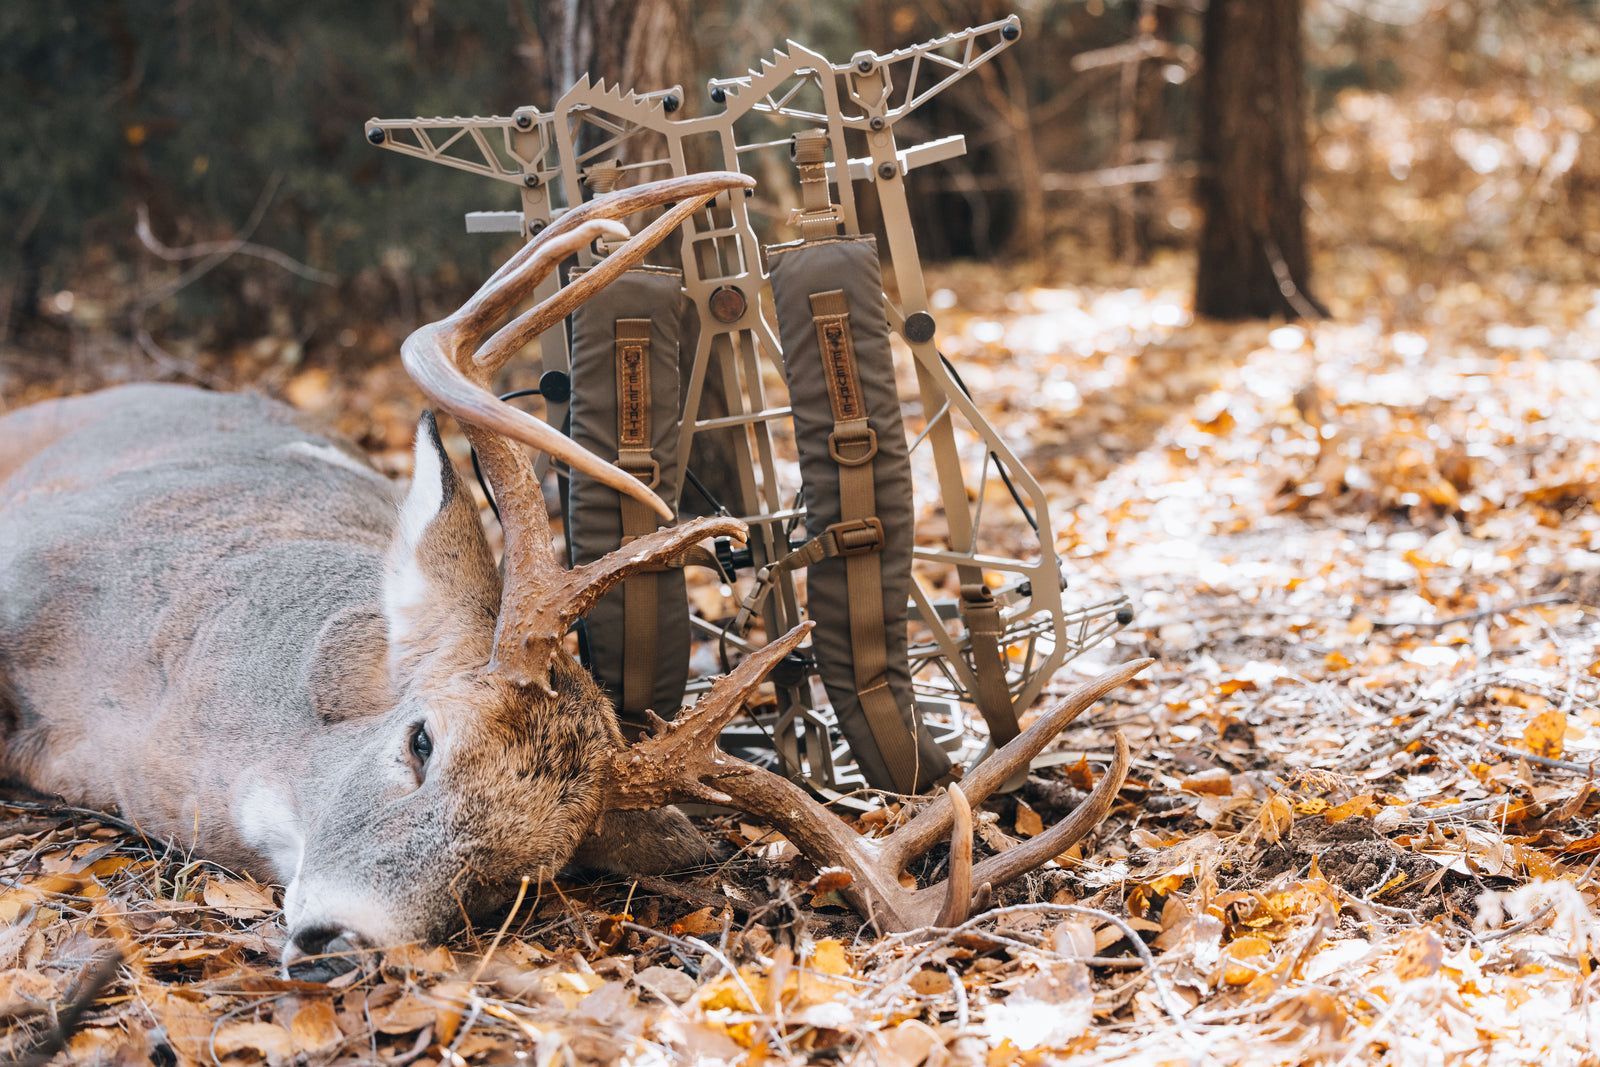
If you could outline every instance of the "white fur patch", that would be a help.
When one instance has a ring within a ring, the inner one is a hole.
[[[420,426],[416,437],[413,481],[400,508],[397,540],[390,551],[383,592],[383,607],[392,642],[406,640],[410,627],[410,611],[423,603],[428,593],[428,585],[417,564],[416,550],[427,527],[439,513],[443,505],[443,473],[440,456],[429,435]]]
[[[304,845],[302,828],[289,796],[285,791],[261,780],[247,785],[234,805],[234,822],[241,838],[246,844],[267,859],[279,879],[287,879],[296,874],[300,866]]]
[[[414,449],[414,477],[400,510],[400,534],[407,546],[414,547],[420,540],[427,526],[438,514],[443,504],[443,482],[440,456],[429,435],[419,428]]]
[[[381,481],[387,481],[382,474],[333,446],[316,444],[309,441],[300,441],[283,446],[282,451],[291,453],[330,464],[361,475]]]

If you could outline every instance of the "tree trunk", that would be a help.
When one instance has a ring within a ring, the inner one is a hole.
[[[1201,171],[1199,197],[1205,218],[1199,245],[1195,306],[1198,314],[1224,319],[1316,316],[1324,313],[1309,292],[1309,262],[1305,236],[1303,188],[1307,154],[1301,14],[1302,0],[1211,0],[1205,17],[1200,126]]]

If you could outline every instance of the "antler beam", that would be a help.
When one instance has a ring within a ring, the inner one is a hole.
[[[504,583],[489,669],[521,685],[537,685],[550,693],[549,664],[572,620],[586,613],[594,601],[627,576],[663,562],[696,541],[713,536],[745,537],[744,524],[729,518],[702,519],[649,533],[593,564],[568,571],[555,558],[543,496],[531,460],[518,443],[530,445],[645,503],[670,523],[674,514],[656,495],[609,460],[594,455],[546,423],[499,400],[489,389],[494,375],[524,345],[643,258],[660,240],[721,192],[755,185],[752,178],[732,172],[710,172],[651,183],[597,198],[571,210],[518,251],[455,314],[415,331],[401,346],[406,370],[434,403],[457,418],[474,449],[496,497],[505,536]],[[485,343],[482,338],[567,257],[603,235],[629,239],[593,270],[503,326]],[[632,238],[617,219],[669,204],[665,213]]]
[[[769,669],[802,642],[813,623],[807,621],[752,656],[723,678],[694,706],[670,723],[652,716],[656,734],[615,757],[609,807],[627,809],[650,808],[674,801],[696,801],[735,807],[778,829],[817,866],[843,868],[852,879],[840,892],[852,906],[884,932],[960,924],[996,888],[1059,855],[1088,834],[1106,815],[1127,774],[1130,749],[1118,732],[1113,763],[1083,804],[1066,820],[1025,843],[972,867],[969,805],[981,802],[1044,748],[1070,722],[1104,695],[1128,681],[1154,661],[1146,659],[1120,666],[1078,687],[1015,739],[982,763],[961,783],[931,803],[885,841],[862,838],[792,781],[722,752],[715,742],[723,726],[735,716]],[[907,864],[950,834],[952,874],[941,884],[908,891],[897,879]]]

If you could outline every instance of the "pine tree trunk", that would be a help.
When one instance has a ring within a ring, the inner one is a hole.
[[[1305,237],[1303,188],[1307,154],[1301,14],[1302,0],[1211,0],[1205,17],[1200,129],[1201,175],[1197,189],[1205,218],[1199,244],[1195,304],[1198,314],[1224,319],[1299,317],[1324,313],[1309,293],[1309,261]]]

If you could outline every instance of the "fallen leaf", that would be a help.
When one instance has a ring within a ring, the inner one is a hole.
[[[277,1024],[257,1021],[227,1023],[217,1029],[211,1043],[216,1055],[221,1057],[247,1050],[257,1051],[274,1063],[294,1058],[296,1051],[295,1044],[289,1032]]]
[[[1041,817],[1028,804],[1018,799],[1014,826],[1017,833],[1024,837],[1032,837],[1042,833],[1044,828]]]
[[[251,881],[224,880],[214,877],[206,881],[203,892],[203,899],[206,904],[233,918],[259,918],[275,912],[277,907],[273,891],[270,887]]]
[[[1522,740],[1530,753],[1545,758],[1561,758],[1567,726],[1566,715],[1559,710],[1553,709],[1539,713],[1524,730]]]
[[[1403,982],[1430,976],[1438,971],[1443,961],[1443,944],[1433,929],[1424,927],[1410,931],[1406,936],[1396,956],[1395,973]]]

